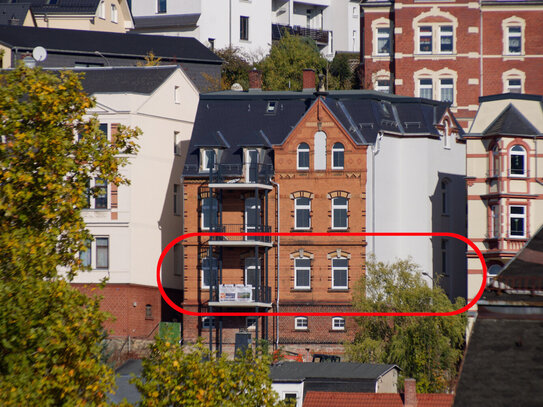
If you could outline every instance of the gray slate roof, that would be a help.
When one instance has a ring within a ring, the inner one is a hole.
[[[25,3],[30,5],[34,13],[63,14],[95,14],[100,0],[25,0],[0,0],[0,3],[16,3],[20,4]]]
[[[246,92],[225,91],[201,94],[184,172],[185,176],[197,175],[198,171],[199,148],[223,146],[218,143],[217,134],[221,135],[230,147],[224,150],[220,159],[221,164],[238,165],[242,164],[242,153],[243,147],[262,145],[281,145],[309,109],[321,95],[310,92],[294,92],[252,91]],[[400,137],[439,137],[435,124],[442,118],[449,104],[447,103],[424,99],[400,96],[365,90],[331,91],[324,97],[323,101],[350,136],[355,144],[362,145],[375,143],[379,131]],[[276,102],[276,107],[274,113],[268,113],[267,109],[269,102]],[[263,164],[273,164],[273,158],[269,153]]]
[[[513,105],[509,104],[487,128],[483,132],[483,136],[491,136],[495,135],[504,136],[530,136],[539,135],[539,132],[521,112]]]
[[[149,16],[143,16],[133,17],[135,25],[135,30],[139,29],[159,27],[179,27],[196,26],[199,19],[201,15],[200,13],[195,13],[191,14],[180,14],[174,15],[168,14]]]
[[[162,65],[153,67],[102,67],[98,68],[70,69],[75,72],[84,74],[82,81],[83,88],[88,94],[99,93],[111,93],[122,92],[146,94],[151,94],[179,67],[175,66]]]
[[[156,35],[131,34],[78,30],[9,26],[0,26],[0,43],[12,48],[17,47],[21,51],[30,50],[39,45],[50,51],[77,52],[94,54],[97,50],[106,56],[122,56],[145,57],[151,50],[158,57],[179,62],[203,62],[215,64],[221,64],[223,60],[194,38],[182,37],[175,37]]]
[[[399,369],[398,365],[390,364],[377,364],[355,363],[337,362],[339,363],[304,363],[290,362],[277,365],[271,367],[270,372],[270,376],[274,382],[281,381],[300,381],[306,379],[347,379],[376,380],[393,369]]]
[[[30,9],[30,5],[28,3],[14,4],[5,4],[0,0],[0,25],[6,25],[10,24],[19,26],[23,24],[26,16]]]

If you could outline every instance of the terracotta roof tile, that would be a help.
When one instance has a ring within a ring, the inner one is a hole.
[[[334,392],[321,392],[309,391],[304,400],[303,407],[333,407],[337,406],[346,407],[404,407],[402,397],[399,393],[356,393]],[[417,407],[451,407],[454,400],[454,395],[450,394],[417,394],[418,403]]]

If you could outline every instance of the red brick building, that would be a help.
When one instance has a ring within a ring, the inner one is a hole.
[[[202,236],[184,239],[184,267],[183,308],[190,311],[231,313],[278,312],[294,314],[280,317],[248,316],[199,317],[183,315],[183,339],[193,343],[200,335],[220,349],[231,350],[238,336],[266,339],[275,345],[307,355],[309,350],[318,353],[343,353],[342,344],[354,336],[354,319],[340,315],[350,311],[355,284],[364,274],[367,241],[362,237],[332,236],[339,232],[365,232],[367,226],[366,211],[366,188],[368,184],[368,157],[384,135],[393,134],[386,142],[397,143],[429,138],[447,153],[436,126],[448,112],[443,103],[363,91],[314,92],[314,72],[305,70],[305,90],[301,92],[264,92],[254,86],[249,92],[226,91],[201,95],[199,107],[183,173],[184,197],[184,232],[246,233],[255,232],[289,232],[293,235],[277,237],[241,236]],[[404,126],[402,120],[412,120],[418,115],[435,116],[435,121],[422,121],[416,126]],[[391,173],[398,171],[395,161],[386,167]],[[307,236],[308,233],[330,233],[325,237]],[[309,315],[317,312],[330,314],[326,316]]]
[[[479,96],[506,93],[543,93],[543,79],[538,72],[543,61],[543,36],[539,23],[543,15],[543,1],[431,1],[401,0],[397,1],[366,1],[361,4],[361,73],[365,88],[391,92],[401,95],[422,97],[452,102],[452,110],[463,127],[467,129],[477,110]]]

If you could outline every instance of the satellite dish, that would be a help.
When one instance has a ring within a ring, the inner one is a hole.
[[[231,86],[231,90],[236,91],[243,91],[243,88],[239,83],[235,83]]]
[[[38,46],[34,48],[32,54],[33,57],[36,61],[41,62],[45,60],[47,56],[47,52],[46,49],[40,46]]]

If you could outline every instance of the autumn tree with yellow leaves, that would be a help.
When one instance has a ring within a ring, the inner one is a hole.
[[[140,131],[122,127],[111,141],[99,129],[98,120],[84,116],[95,104],[94,100],[83,92],[79,76],[70,72],[55,73],[20,66],[16,69],[0,73],[0,309],[0,405],[56,406],[105,405],[107,393],[113,388],[113,371],[100,361],[100,341],[102,337],[102,325],[108,316],[99,310],[99,299],[86,297],[70,287],[69,282],[78,271],[84,269],[78,255],[91,237],[84,224],[81,211],[87,206],[89,180],[99,178],[118,185],[129,183],[118,171],[137,150],[135,139]]]

